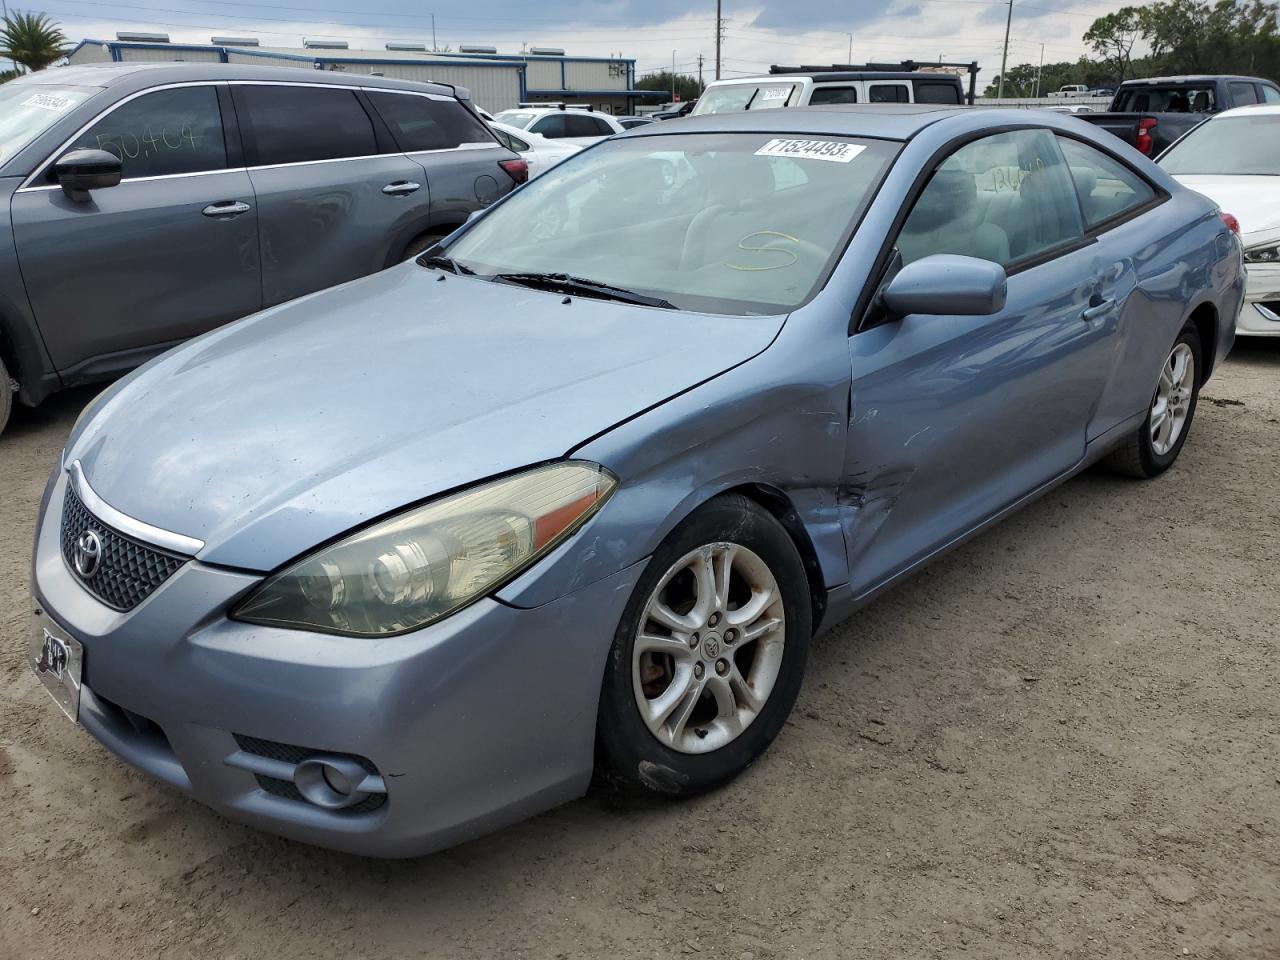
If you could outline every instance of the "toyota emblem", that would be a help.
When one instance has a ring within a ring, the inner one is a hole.
[[[76,541],[74,552],[74,565],[77,572],[83,579],[90,579],[97,573],[101,562],[102,544],[99,534],[92,530],[85,530]]]

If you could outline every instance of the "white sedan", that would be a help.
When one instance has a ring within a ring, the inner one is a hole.
[[[575,143],[553,140],[495,121],[490,121],[488,125],[502,145],[517,153],[527,162],[529,178],[532,179],[568,157],[580,151],[583,147]]]
[[[1280,336],[1280,105],[1257,105],[1228,110],[1215,115],[1186,134],[1162,154],[1157,163],[1182,184],[1205,195],[1238,219],[1246,266],[1247,281],[1245,301],[1237,322],[1237,335]]]

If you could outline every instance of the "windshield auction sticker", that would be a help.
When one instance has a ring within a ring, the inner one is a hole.
[[[864,150],[864,146],[841,141],[833,141],[806,139],[772,139],[754,154],[760,156],[790,157],[844,163],[850,162]]]
[[[68,97],[45,93],[37,93],[23,101],[22,106],[32,106],[61,113],[75,105],[75,101]]]

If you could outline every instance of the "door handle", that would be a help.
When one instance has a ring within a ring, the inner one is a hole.
[[[1114,300],[1110,299],[1104,299],[1095,294],[1090,301],[1090,305],[1082,312],[1081,317],[1085,322],[1090,322],[1099,318],[1110,312],[1114,305]]]
[[[223,201],[207,205],[202,211],[203,216],[214,218],[227,218],[237,216],[250,211],[251,207],[248,203],[240,201]]]
[[[381,189],[384,194],[396,196],[408,195],[420,189],[421,185],[418,183],[410,181],[397,181],[386,185]]]

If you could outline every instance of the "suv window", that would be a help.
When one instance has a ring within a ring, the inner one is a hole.
[[[455,148],[464,143],[488,143],[493,139],[488,129],[459,103],[451,100],[436,100],[423,95],[394,93],[366,90],[366,94],[390,129],[401,150],[408,152]]]
[[[1261,84],[1260,88],[1262,96],[1262,102],[1267,103],[1280,103],[1280,90],[1267,84]]]
[[[1259,102],[1256,87],[1251,83],[1234,81],[1230,83],[1230,90],[1232,95],[1233,105],[1238,106],[1253,104]]]
[[[586,137],[609,136],[614,135],[614,130],[607,122],[596,117],[580,114],[566,114],[567,136],[574,137]]]
[[[563,138],[569,136],[567,123],[564,113],[547,114],[527,128],[530,132],[539,134],[549,139]]]
[[[1151,202],[1156,196],[1154,189],[1129,167],[1094,148],[1079,141],[1059,136],[1059,144],[1065,157],[1079,196],[1087,227],[1091,228],[1110,219]]]
[[[1112,110],[1116,112],[1211,112],[1216,110],[1216,97],[1213,84],[1202,86],[1180,85],[1164,87],[1146,85],[1129,88],[1121,88],[1116,97]]]
[[[131,178],[179,174],[221,169],[227,165],[221,115],[215,86],[175,87],[146,94],[125,103],[104,117],[78,138],[68,149],[103,149],[119,157],[122,162],[122,178]]]
[[[809,105],[850,104],[858,102],[857,89],[853,85],[845,86],[829,85],[831,86],[815,86],[811,93]]]
[[[902,83],[874,83],[868,85],[868,102],[873,103],[905,103],[910,101],[907,84]]]
[[[255,85],[247,84],[233,87],[240,121],[246,135],[246,150],[250,166],[313,161],[374,155],[378,153],[372,122],[352,90],[314,86]]]
[[[927,82],[915,81],[915,100],[919,103],[958,104],[962,102],[959,89],[954,83]]]
[[[491,130],[493,134],[503,146],[512,151],[518,153],[527,151],[531,149],[530,144],[502,130],[496,128]]]
[[[963,146],[940,164],[904,224],[896,245],[905,264],[938,253],[974,256],[1006,266],[1083,237],[1079,206],[1069,173],[1054,136],[1046,130],[1018,130],[981,139]]]

